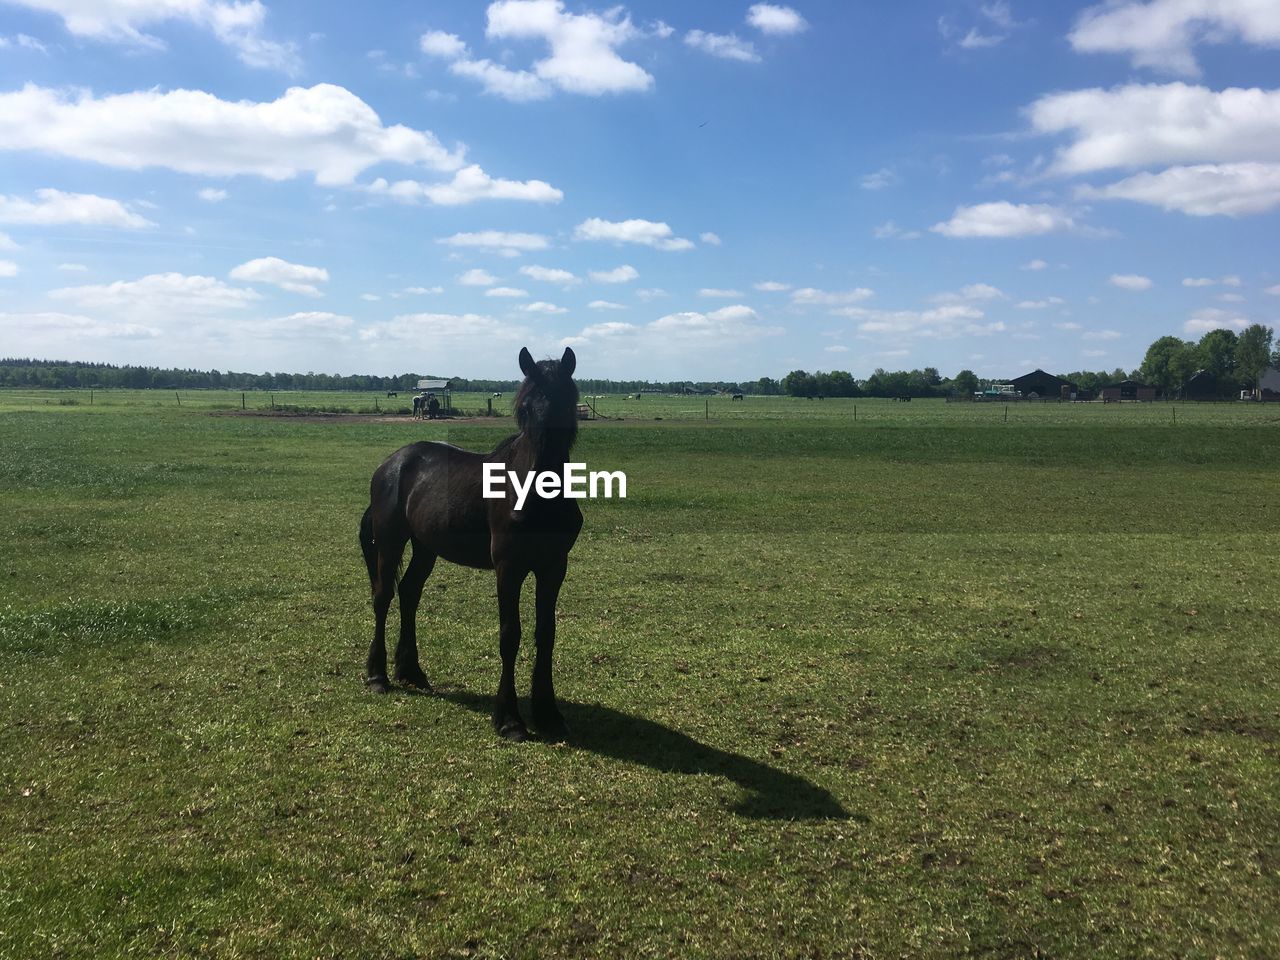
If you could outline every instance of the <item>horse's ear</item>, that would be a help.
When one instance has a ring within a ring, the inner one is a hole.
[[[528,377],[533,377],[538,369],[534,360],[527,347],[521,349],[519,356],[519,362],[522,372]]]
[[[572,348],[567,346],[561,359],[560,364],[560,370],[563,375],[567,377],[571,377],[576,369],[576,356]]]

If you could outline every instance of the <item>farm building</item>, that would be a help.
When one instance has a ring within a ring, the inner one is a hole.
[[[1133,400],[1144,401],[1154,400],[1156,395],[1156,388],[1132,379],[1126,379],[1110,385],[1105,386],[1101,389],[1100,396],[1105,401]]]
[[[1260,375],[1258,383],[1258,396],[1264,400],[1280,400],[1280,368],[1270,368]]]
[[[1062,387],[1067,387],[1068,396],[1076,392],[1077,388],[1074,383],[1048,373],[1039,368],[1029,373],[1009,381],[1023,397],[1032,399],[1039,398],[1060,398],[1063,394]]]
[[[1196,371],[1183,385],[1180,394],[1181,398],[1185,400],[1208,400],[1221,399],[1224,394],[1224,388],[1213,373],[1204,369]]]

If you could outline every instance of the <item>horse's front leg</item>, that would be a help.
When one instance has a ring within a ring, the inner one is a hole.
[[[523,584],[528,572],[527,568],[509,563],[498,563],[496,569],[500,625],[500,651],[502,663],[500,679],[493,714],[494,729],[501,737],[518,742],[528,740],[528,730],[519,712],[515,684],[515,666],[521,640],[520,599]]]
[[[536,620],[535,629],[536,653],[532,678],[532,706],[534,723],[542,737],[551,740],[564,740],[569,732],[557,705],[552,676],[553,652],[556,628],[556,608],[558,595],[566,575],[567,558],[536,572]]]

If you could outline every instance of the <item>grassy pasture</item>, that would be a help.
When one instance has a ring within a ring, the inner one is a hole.
[[[1280,650],[1275,643],[1280,545],[1280,408],[1174,405],[1011,405],[939,404],[856,401],[712,398],[709,422],[701,398],[604,399],[602,413],[625,418],[584,424],[579,451],[590,467],[626,470],[630,499],[592,502],[562,597],[556,681],[574,737],[566,746],[498,742],[486,718],[498,666],[492,575],[441,564],[425,589],[418,637],[436,695],[369,696],[360,684],[371,620],[355,532],[372,468],[399,444],[424,437],[487,448],[510,422],[423,423],[226,415],[240,394],[99,391],[90,407],[77,390],[0,393],[0,957],[190,956],[1271,957],[1280,953]],[[297,407],[365,409],[370,395],[276,396]]]

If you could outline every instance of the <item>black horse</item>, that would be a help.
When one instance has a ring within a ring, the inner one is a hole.
[[[483,498],[483,464],[498,463],[524,477],[529,471],[561,473],[576,437],[578,388],[572,378],[577,359],[568,347],[559,361],[535,362],[526,348],[518,356],[525,378],[513,400],[519,432],[503,440],[490,454],[473,453],[442,442],[418,442],[398,449],[373,473],[370,504],[361,521],[360,540],[369,574],[375,617],[375,631],[367,662],[367,685],[376,692],[387,692],[385,621],[395,592],[397,571],[406,543],[413,542],[413,555],[400,580],[400,634],[395,656],[395,680],[430,690],[418,658],[414,618],[423,587],[438,558],[475,568],[496,570],[502,667],[493,716],[494,729],[506,739],[524,741],[529,734],[517,706],[514,669],[521,637],[520,596],[524,580],[533,572],[537,583],[532,706],[534,723],[545,738],[560,739],[568,733],[553,692],[552,671],[556,602],[567,568],[567,559],[583,524],[577,500],[561,497],[539,498],[532,487],[521,511],[513,510],[513,498]]]

